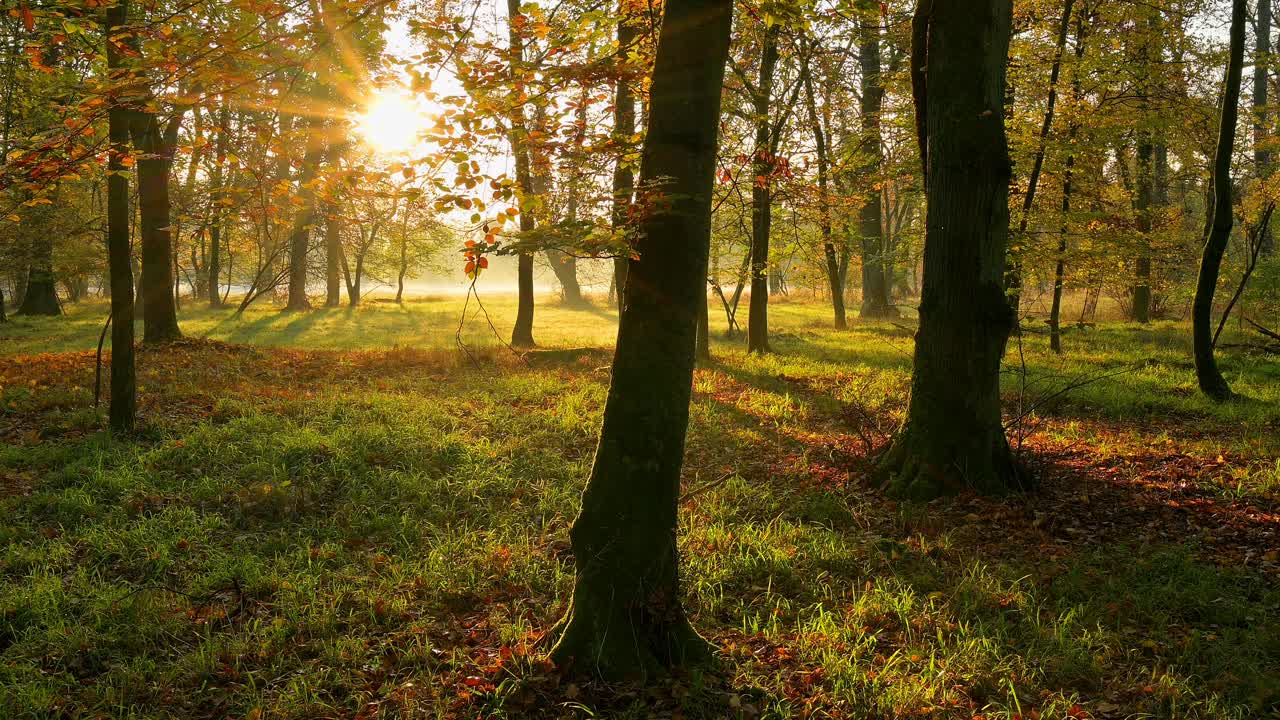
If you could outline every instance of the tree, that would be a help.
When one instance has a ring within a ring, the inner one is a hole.
[[[613,677],[648,677],[665,669],[707,660],[712,650],[691,626],[681,602],[676,538],[681,469],[691,396],[698,306],[704,302],[721,91],[731,26],[731,0],[669,0],[665,5],[652,81],[649,126],[642,157],[641,189],[650,200],[659,193],[662,202],[648,202],[635,245],[638,257],[630,263],[609,392],[593,468],[570,536],[577,570],[570,611],[561,624],[551,658],[566,671]]]
[[[779,54],[778,45],[782,26],[773,21],[764,28],[758,81],[754,86],[748,85],[752,95],[755,142],[752,152],[752,174],[754,179],[752,187],[751,236],[751,292],[748,321],[748,351],[763,353],[770,351],[768,336],[769,266],[769,248],[772,219],[772,202],[771,183],[774,170],[778,133],[773,132],[774,125],[770,112]]]
[[[612,197],[611,225],[615,233],[622,234],[624,240],[633,199],[634,179],[632,152],[633,140],[636,130],[636,114],[630,64],[625,62],[640,34],[637,26],[634,0],[620,0],[616,35],[621,71],[616,74],[614,81],[614,108],[612,144],[617,147],[612,178]],[[620,311],[624,295],[628,259],[620,253],[614,260],[614,284]]]
[[[1212,321],[1213,301],[1219,278],[1223,256],[1226,250],[1234,220],[1231,193],[1231,162],[1234,146],[1242,72],[1245,36],[1246,0],[1233,0],[1229,57],[1222,97],[1217,148],[1215,153],[1212,178],[1215,196],[1212,225],[1205,239],[1193,305],[1193,346],[1197,378],[1200,390],[1215,401],[1224,401],[1233,396],[1230,387],[1219,369],[1214,355]]]
[[[22,302],[17,312],[23,315],[37,315],[56,316],[63,313],[57,296],[56,285],[56,278],[53,267],[53,238],[43,234],[32,239],[32,255],[29,266],[25,292],[22,297]]]
[[[804,58],[803,79],[809,123],[814,138],[817,167],[817,179],[819,198],[819,227],[822,238],[826,273],[833,307],[835,329],[847,329],[846,309],[844,302],[844,285],[839,266],[838,255],[832,236],[831,203],[829,183],[830,165],[827,143],[826,130],[818,114],[811,68],[813,49],[812,44]]]
[[[289,237],[289,287],[287,311],[304,311],[312,308],[306,293],[310,232],[315,225],[318,216],[317,209],[318,200],[314,185],[325,151],[323,134],[316,118],[309,118],[305,129],[307,146],[302,162],[302,166],[298,180],[298,190],[303,202],[296,215]]]
[[[138,183],[139,231],[141,246],[141,282],[144,329],[144,342],[165,342],[181,337],[177,319],[172,267],[171,208],[169,182],[182,112],[177,110],[162,128],[157,113],[136,107],[131,113],[130,132],[133,144],[139,155],[136,165]]]
[[[207,266],[208,275],[207,286],[209,304],[211,308],[220,308],[223,304],[220,293],[221,262],[225,204],[232,202],[224,188],[224,169],[227,158],[231,119],[231,109],[224,99],[219,114],[213,173],[211,178],[213,186],[212,208],[208,231],[210,242]]]
[[[521,233],[531,233],[535,228],[533,209],[534,192],[529,144],[529,134],[523,99],[524,47],[522,35],[523,16],[520,12],[520,0],[508,0],[509,66],[513,102],[509,115],[509,140],[515,161],[516,180],[520,193],[521,209],[519,220]],[[528,250],[521,250],[518,254],[517,280],[518,286],[517,314],[510,343],[516,347],[533,347],[534,293],[533,279],[534,257]]]
[[[889,284],[883,238],[882,197],[882,183],[877,179],[883,162],[881,120],[885,90],[883,84],[881,63],[880,20],[877,14],[878,7],[873,0],[859,0],[859,55],[861,74],[861,123],[863,135],[860,151],[863,161],[863,175],[873,186],[859,212],[859,232],[861,239],[863,300],[860,313],[863,318],[883,318],[897,315],[889,300]]]
[[[1267,146],[1269,142],[1268,131],[1269,114],[1268,109],[1268,84],[1269,74],[1272,68],[1271,46],[1272,13],[1271,0],[1257,0],[1255,24],[1255,48],[1253,90],[1253,129],[1254,159],[1258,177],[1266,179],[1271,173],[1271,148]],[[1273,237],[1268,228],[1264,228],[1261,248],[1266,254],[1272,250]]]
[[[110,390],[109,425],[112,431],[122,433],[131,431],[134,425],[136,410],[136,381],[134,360],[133,281],[130,262],[129,191],[124,159],[128,155],[130,115],[119,95],[123,78],[121,56],[123,51],[116,38],[118,29],[125,25],[128,14],[128,0],[120,0],[106,9],[103,29],[106,46],[108,80],[110,87],[108,119],[109,133],[107,220],[107,234],[111,291],[112,351],[110,369]]]
[[[928,199],[922,289],[908,417],[882,462],[892,494],[923,499],[966,487],[985,492],[1002,492],[1017,482],[1019,474],[1003,430],[999,386],[1001,357],[1016,319],[1004,293],[1005,247],[1009,229],[1008,187],[1011,171],[1003,118],[1006,61],[1011,29],[1012,0],[921,0],[912,19],[912,69],[917,128]]]

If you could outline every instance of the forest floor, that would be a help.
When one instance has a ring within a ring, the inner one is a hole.
[[[545,661],[545,632],[563,612],[573,579],[567,534],[591,460],[607,386],[613,311],[540,306],[535,335],[544,346],[518,359],[499,345],[482,317],[467,321],[470,356],[455,349],[460,298],[289,315],[257,307],[241,320],[203,310],[182,315],[189,339],[139,352],[140,430],[129,440],[109,439],[93,406],[94,354],[104,306],[75,306],[69,317],[0,324],[0,704],[12,718],[112,717],[237,718],[555,717],[664,718],[1280,718],[1280,362],[1228,352],[1223,369],[1244,400],[1213,406],[1196,392],[1185,324],[1107,325],[1068,331],[1062,358],[1049,354],[1043,334],[1027,332],[1009,353],[1004,384],[1010,437],[1040,485],[1028,493],[993,499],[960,495],[923,506],[892,503],[867,484],[869,462],[903,416],[910,373],[911,321],[830,330],[825,306],[780,302],[771,309],[775,355],[750,358],[738,343],[717,339],[713,362],[697,370],[680,521],[687,602],[695,625],[723,651],[719,669],[669,678],[647,688],[582,684],[559,677]],[[513,303],[497,297],[486,304],[504,336]]]

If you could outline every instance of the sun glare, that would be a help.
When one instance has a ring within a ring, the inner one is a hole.
[[[376,151],[385,155],[400,155],[408,153],[420,144],[422,134],[430,124],[432,114],[429,107],[404,89],[397,87],[386,87],[378,90],[373,96],[364,113],[357,118],[357,130],[367,144]]]

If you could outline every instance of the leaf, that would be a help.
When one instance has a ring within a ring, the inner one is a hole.
[[[23,24],[27,32],[33,32],[35,25],[34,16],[30,8],[25,1],[21,6],[20,11]]]

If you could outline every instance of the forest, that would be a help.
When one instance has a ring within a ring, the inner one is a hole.
[[[1280,720],[1280,51],[1273,0],[0,0],[0,716],[17,719],[587,719]]]

